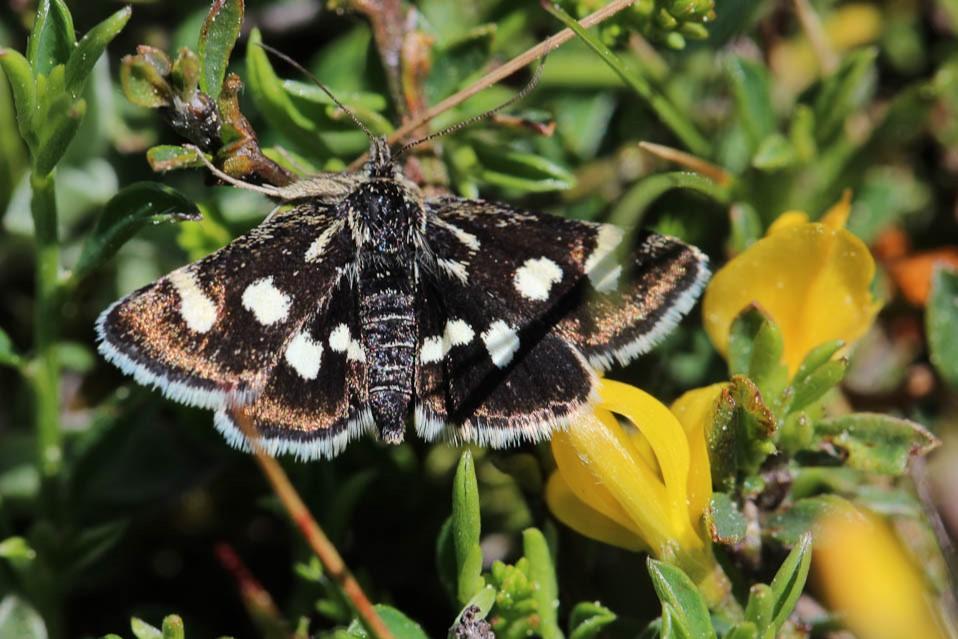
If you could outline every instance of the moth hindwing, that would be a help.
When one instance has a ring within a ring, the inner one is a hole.
[[[320,175],[277,190],[276,196],[292,205],[220,250],[129,295],[103,312],[96,323],[100,352],[124,372],[179,402],[215,410],[214,423],[231,444],[246,449],[248,442],[235,423],[232,411],[242,409],[251,419],[267,452],[309,459],[337,455],[350,440],[369,430],[391,444],[401,442],[410,415],[418,435],[501,447],[543,439],[587,409],[596,389],[595,370],[630,361],[651,348],[691,309],[709,275],[703,253],[675,239],[647,232],[628,238],[614,226],[571,220],[483,201],[448,197],[429,200],[399,172],[384,141],[378,139],[362,172]]]

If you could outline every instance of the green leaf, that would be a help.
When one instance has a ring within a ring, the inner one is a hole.
[[[377,613],[396,639],[429,639],[419,624],[412,620],[402,612],[388,605],[378,604],[374,606]],[[354,620],[346,630],[349,634],[360,639],[366,639],[370,636],[358,620]]]
[[[7,637],[19,639],[47,639],[48,633],[43,619],[32,606],[22,599],[15,595],[6,595],[0,602],[0,637]]]
[[[439,579],[451,597],[458,599],[457,591],[458,573],[458,568],[455,544],[452,531],[453,527],[452,515],[444,521],[440,529],[436,543],[436,562]]]
[[[17,115],[17,122],[21,136],[32,148],[36,139],[36,135],[32,127],[32,117],[37,104],[36,89],[30,64],[25,57],[15,50],[0,47],[0,64],[11,86]]]
[[[110,41],[114,39],[125,26],[131,17],[132,11],[131,7],[124,7],[99,23],[84,35],[70,55],[66,63],[65,80],[66,91],[75,99],[80,96],[90,72]]]
[[[750,305],[741,312],[732,323],[729,340],[729,368],[732,375],[746,374],[766,397],[776,397],[781,391],[787,382],[787,368],[781,361],[784,348],[784,343],[780,330],[774,321],[756,306]]]
[[[743,376],[734,376],[729,384],[722,392],[707,436],[713,483],[716,490],[734,491],[738,475],[752,475],[757,473],[765,459],[777,449],[773,439],[777,427],[775,417],[762,398],[762,394],[751,380]]]
[[[246,60],[246,77],[250,93],[257,108],[263,115],[269,124],[282,134],[292,146],[312,159],[324,159],[330,156],[330,151],[317,134],[317,127],[315,121],[307,117],[296,108],[279,77],[275,73],[264,50],[257,45],[263,40],[258,29],[253,29],[250,34]]]
[[[200,77],[200,89],[215,100],[219,97],[231,53],[241,30],[244,13],[244,0],[214,0],[201,29],[198,45],[198,53],[202,70]],[[260,47],[254,47],[261,51]]]
[[[789,508],[785,511],[772,514],[768,519],[765,530],[774,539],[787,546],[794,546],[802,543],[803,536],[812,531],[816,521],[823,516],[842,511],[851,507],[848,501],[836,495],[827,494],[798,500]]]
[[[166,78],[171,73],[171,62],[164,52],[145,45],[140,45],[136,56],[127,55],[121,60],[120,75],[120,81],[124,96],[133,104],[148,108],[157,108],[171,105],[172,90]]]
[[[131,621],[131,630],[136,639],[164,639],[162,631],[140,619],[132,616]]]
[[[734,626],[724,635],[723,639],[758,639],[759,635],[758,632],[759,632],[754,623],[747,621],[738,623]]]
[[[787,168],[795,164],[798,158],[794,148],[787,138],[776,132],[763,139],[759,145],[752,159],[752,166],[763,171],[772,172]]]
[[[819,442],[839,449],[845,457],[844,462],[847,467],[870,472],[900,476],[906,472],[909,459],[913,456],[926,454],[941,443],[937,438],[918,423],[877,413],[855,413],[821,420],[814,424],[815,436]]]
[[[958,323],[958,271],[938,267],[933,274],[931,291],[928,301],[925,321],[931,360],[939,373],[951,387],[958,388]]]
[[[803,591],[810,565],[812,554],[812,538],[811,534],[805,534],[793,548],[779,569],[772,581],[771,588],[774,598],[773,617],[771,621],[771,627],[776,632],[781,628],[790,615]]]
[[[695,585],[681,569],[673,565],[649,558],[647,564],[654,587],[663,606],[663,627],[665,620],[667,607],[671,607],[671,617],[683,627],[688,629],[689,636],[699,639],[715,638],[715,632],[712,626],[707,605]]]
[[[0,541],[0,558],[8,559],[14,562],[29,562],[36,558],[36,552],[23,537],[15,536]]]
[[[846,343],[842,340],[832,340],[813,348],[805,357],[801,363],[793,379],[793,385],[803,382],[807,377],[831,359]]]
[[[22,365],[22,359],[15,351],[11,340],[6,332],[0,327],[0,365],[15,367]]]
[[[730,228],[731,232],[728,243],[729,251],[732,255],[737,255],[753,244],[763,236],[763,226],[759,214],[753,206],[745,202],[735,202],[729,209]]]
[[[120,247],[146,225],[167,221],[200,220],[195,204],[172,188],[159,183],[149,182],[137,182],[123,189],[106,204],[93,230],[88,236],[74,270],[73,279],[79,280],[110,259]]]
[[[146,155],[150,168],[155,172],[163,172],[182,169],[205,167],[204,163],[200,157],[196,147],[188,147],[173,145],[159,145],[149,148]]]
[[[457,594],[460,604],[467,602],[486,585],[481,575],[482,565],[482,554],[480,546],[480,512],[478,488],[473,459],[471,454],[467,449],[461,456],[453,482],[452,527],[452,535],[455,551],[457,567]]]
[[[512,188],[527,192],[547,192],[572,188],[575,184],[575,177],[569,170],[543,157],[530,153],[506,149],[477,142],[473,146],[482,166],[479,175],[484,182],[506,188]]]
[[[647,208],[660,196],[673,189],[684,189],[702,194],[717,202],[725,204],[728,200],[728,191],[725,187],[704,176],[688,171],[672,171],[648,176],[640,180],[627,191],[609,215],[609,223],[631,227],[638,225],[642,219]]]
[[[813,106],[816,124],[816,137],[820,144],[829,140],[839,132],[847,117],[858,109],[867,97],[866,90],[876,74],[875,66],[878,50],[874,47],[866,47],[851,52],[844,58],[840,67],[836,72],[824,80]]]
[[[799,381],[792,384],[793,392],[791,401],[788,408],[789,412],[799,411],[817,400],[834,387],[843,379],[848,366],[848,361],[845,357],[827,362],[819,367]]]
[[[76,39],[72,17],[64,0],[39,0],[32,32],[29,40],[27,49],[31,67],[35,75],[47,75],[56,66],[67,62],[76,44]]]
[[[745,614],[746,620],[752,622],[758,630],[759,634],[765,634],[772,621],[775,602],[775,598],[771,588],[765,584],[759,583],[751,586],[747,603]]]
[[[544,639],[562,639],[563,634],[558,625],[557,616],[559,601],[555,570],[550,550],[543,534],[537,528],[529,528],[523,531],[523,545],[524,555],[529,562],[530,570],[530,576],[536,584],[535,597],[537,601],[540,620],[539,634]]]
[[[35,175],[44,176],[52,172],[72,141],[86,113],[87,105],[86,100],[78,99],[61,116],[52,118],[52,122],[48,126],[41,129],[42,136],[37,146],[37,150],[33,160],[33,168]]]
[[[487,585],[478,592],[464,605],[456,619],[460,618],[467,608],[474,606],[478,609],[475,616],[477,618],[485,618],[495,604],[497,593],[496,589],[492,585]]]
[[[616,614],[597,602],[581,602],[574,607],[570,616],[569,626],[570,632],[570,639],[593,639],[598,636],[604,627],[614,622],[617,618]]]
[[[767,71],[763,65],[734,55],[728,62],[728,71],[738,113],[738,121],[742,123],[748,135],[753,153],[760,144],[776,131],[776,119],[771,100],[770,82]]]
[[[705,523],[713,541],[726,545],[734,545],[743,541],[746,533],[747,522],[744,516],[738,509],[734,501],[727,493],[717,492],[712,495],[708,509],[705,514]]]
[[[163,639],[184,639],[185,631],[182,618],[174,614],[165,617],[162,624],[162,635]]]
[[[424,87],[427,102],[433,104],[448,96],[460,87],[469,83],[473,75],[481,71],[489,61],[496,32],[496,24],[484,24],[473,28],[455,39],[433,49],[432,62]]]

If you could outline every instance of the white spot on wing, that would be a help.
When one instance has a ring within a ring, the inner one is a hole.
[[[447,322],[444,333],[444,340],[447,350],[454,346],[462,346],[471,342],[474,336],[474,331],[468,323],[460,319],[455,319]]]
[[[428,337],[424,340],[420,350],[420,363],[424,364],[440,362],[443,358],[445,353],[445,349],[443,339],[437,336]]]
[[[272,277],[258,279],[245,289],[242,298],[243,307],[252,312],[257,320],[264,325],[270,325],[287,319],[291,301],[290,297],[275,287],[272,282]]]
[[[457,279],[464,284],[467,283],[468,277],[467,265],[462,262],[443,258],[437,260],[438,266]]]
[[[209,331],[215,322],[217,313],[215,303],[203,293],[194,275],[184,268],[169,274],[169,280],[179,294],[180,300],[180,313],[187,326],[195,332],[204,333]]]
[[[606,293],[614,291],[618,285],[618,279],[621,273],[621,265],[615,263],[613,252],[622,240],[623,232],[620,228],[609,224],[602,224],[599,228],[596,239],[596,246],[585,262],[585,270],[593,286],[597,291]]]
[[[437,224],[450,232],[465,246],[472,251],[478,251],[481,245],[479,240],[475,235],[464,230],[449,221],[439,218],[435,218]]]
[[[340,324],[334,328],[329,337],[329,345],[332,350],[338,352],[345,352],[348,350],[351,339],[349,329],[346,324]]]
[[[516,330],[500,319],[489,326],[487,330],[481,335],[482,339],[493,362],[498,368],[505,368],[511,361],[520,344],[519,338]]]
[[[561,267],[549,258],[529,258],[516,270],[513,282],[516,289],[522,296],[530,300],[543,301],[548,299],[552,287],[562,279],[563,273]]]
[[[320,368],[323,350],[323,343],[315,342],[306,332],[299,332],[289,343],[285,352],[286,361],[299,375],[305,379],[311,380],[316,378]]]
[[[361,362],[365,362],[366,360],[364,351],[361,345],[357,340],[354,339],[350,341],[347,351],[347,359],[351,361]]]

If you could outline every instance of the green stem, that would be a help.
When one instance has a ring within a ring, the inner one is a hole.
[[[638,94],[683,143],[689,151],[702,157],[708,157],[712,154],[710,144],[696,129],[694,125],[663,95],[657,92],[645,78],[631,70],[627,69],[621,59],[566,12],[550,0],[543,0],[543,7],[574,32],[618,74],[626,84]]]
[[[608,221],[616,225],[634,228],[638,227],[647,207],[660,196],[671,189],[680,188],[696,191],[722,204],[727,203],[729,198],[728,190],[708,178],[693,172],[683,171],[675,171],[652,175],[641,180],[629,189],[611,212]]]
[[[36,297],[34,315],[34,340],[35,360],[32,377],[35,400],[35,425],[37,440],[38,465],[43,481],[47,484],[58,475],[61,465],[61,433],[59,425],[59,392],[60,370],[56,347],[59,316],[58,300],[59,284],[59,248],[55,194],[55,181],[52,173],[43,176],[31,175],[32,198],[31,207],[35,230],[36,254]]]

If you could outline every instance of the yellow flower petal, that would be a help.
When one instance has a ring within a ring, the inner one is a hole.
[[[691,390],[679,397],[670,407],[671,412],[675,414],[685,431],[689,442],[690,451],[690,465],[688,477],[688,509],[694,523],[707,508],[712,494],[711,472],[706,439],[706,434],[713,421],[713,416],[717,401],[727,384],[720,383]]]
[[[851,203],[852,193],[850,189],[845,189],[840,200],[829,209],[821,218],[821,223],[833,229],[844,229],[851,211]]]
[[[756,303],[775,320],[782,332],[784,341],[784,359],[792,375],[809,349],[836,338],[852,343],[866,332],[879,308],[869,290],[875,267],[874,260],[863,242],[846,230],[832,228],[818,222],[787,227],[757,242],[720,269],[707,288],[703,302],[705,327],[713,343],[720,352],[727,355],[730,326],[735,317],[749,304]]]
[[[600,383],[600,395],[603,407],[628,418],[644,436],[653,450],[667,495],[667,505],[673,531],[690,532],[687,501],[687,487],[690,458],[687,437],[676,417],[657,399],[635,387],[603,378]],[[682,538],[681,543],[686,544],[692,540]]]
[[[672,539],[669,506],[666,490],[656,473],[645,465],[635,454],[627,437],[612,415],[604,410],[596,409],[595,413],[577,421],[564,431],[555,433],[552,439],[552,449],[558,468],[577,497],[624,527],[633,528],[648,545],[657,552]]]
[[[898,639],[904,637],[941,638],[945,636],[937,620],[937,614],[929,599],[929,594],[917,568],[909,559],[898,541],[885,523],[868,514],[851,508],[832,515],[821,521],[816,528],[814,556],[814,572],[824,591],[825,598],[834,610],[842,613],[851,630],[862,639]]]
[[[766,232],[766,236],[770,236],[787,228],[798,226],[809,222],[809,217],[805,212],[791,210],[783,213],[776,218]]]
[[[563,523],[582,535],[602,542],[637,552],[648,550],[635,530],[624,526],[591,507],[578,497],[563,477],[561,472],[554,472],[547,482],[545,497],[551,512]]]

